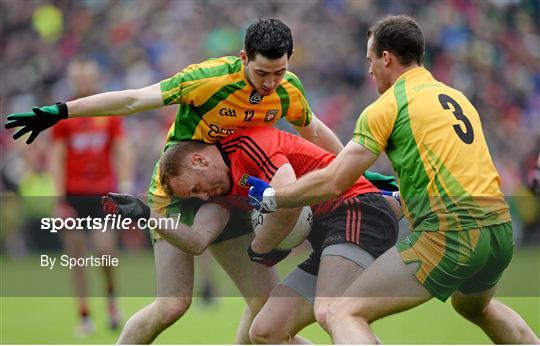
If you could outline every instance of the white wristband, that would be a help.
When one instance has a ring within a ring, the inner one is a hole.
[[[271,188],[266,188],[263,193],[263,196],[261,204],[263,208],[269,211],[274,211],[278,209],[278,208],[275,197],[275,191],[274,189],[270,187]]]

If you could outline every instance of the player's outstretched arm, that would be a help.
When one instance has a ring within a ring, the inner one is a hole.
[[[275,201],[278,207],[283,208],[299,207],[300,206],[317,204],[330,199],[338,197],[342,193],[349,187],[362,175],[364,171],[374,163],[377,158],[377,156],[363,146],[351,140],[344,149],[339,154],[333,162],[325,168],[320,170],[314,171],[299,178],[295,183],[279,188],[275,188]]]
[[[68,113],[69,117],[94,116],[119,115],[127,115],[159,107],[164,106],[161,94],[160,82],[143,88],[102,93],[67,102]]]
[[[13,136],[15,140],[27,133],[31,133],[26,142],[26,144],[31,144],[41,132],[56,124],[60,121],[69,117],[113,115],[126,115],[158,107],[163,106],[163,101],[161,95],[160,83],[155,84],[144,88],[103,93],[67,102],[67,103],[60,102],[50,106],[38,107],[34,107],[31,112],[9,114],[4,125],[6,129],[16,128],[17,130]]]

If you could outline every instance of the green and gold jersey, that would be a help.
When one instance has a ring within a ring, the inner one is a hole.
[[[271,126],[283,116],[292,124],[299,127],[307,126],[312,119],[312,112],[305,97],[303,87],[299,79],[292,72],[287,72],[275,92],[270,95],[262,96],[252,89],[245,76],[243,63],[240,58],[234,56],[208,60],[202,63],[189,66],[171,78],[161,81],[161,88],[164,105],[179,104],[176,119],[167,136],[167,142],[176,142],[186,140],[199,140],[209,143],[213,143],[233,133],[242,128],[256,126]]]
[[[477,228],[509,221],[510,217],[507,205],[500,189],[500,179],[492,161],[483,133],[478,112],[462,93],[434,79],[426,69],[419,67],[406,72],[382,95],[362,112],[357,122],[352,140],[362,145],[377,155],[386,150],[398,178],[405,213],[409,220],[411,229],[430,231],[459,230]]]
[[[163,101],[165,105],[179,104],[176,118],[167,135],[165,149],[172,143],[189,140],[196,140],[213,143],[245,127],[260,126],[271,126],[283,117],[292,124],[298,127],[305,127],[311,123],[313,115],[305,96],[302,84],[296,75],[288,71],[274,93],[262,96],[252,89],[244,73],[244,66],[240,58],[231,56],[210,60],[189,66],[174,76],[160,82]],[[159,163],[156,163],[150,184],[148,204],[162,215],[173,201],[166,195],[159,181]]]

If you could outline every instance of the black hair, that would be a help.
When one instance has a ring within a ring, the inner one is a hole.
[[[277,59],[286,54],[289,59],[293,52],[293,43],[291,31],[289,27],[279,19],[271,19],[260,19],[256,22],[250,25],[245,36],[245,49],[249,60],[254,60],[257,54],[260,54],[269,59]]]
[[[367,31],[368,38],[373,37],[372,49],[379,58],[385,50],[390,52],[396,56],[401,64],[405,66],[409,65],[414,62],[420,65],[423,59],[425,46],[423,33],[418,23],[412,18],[401,14],[396,16],[388,16],[380,20]]]

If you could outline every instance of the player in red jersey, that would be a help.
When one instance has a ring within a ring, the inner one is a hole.
[[[353,280],[378,256],[395,244],[397,237],[397,219],[395,213],[376,187],[362,177],[355,184],[336,199],[313,206],[314,223],[308,239],[313,247],[312,254],[285,278],[283,282],[274,288],[268,301],[256,318],[250,330],[250,337],[253,342],[274,343],[289,342],[303,327],[316,321],[324,326],[327,307],[330,297],[340,296]],[[247,202],[249,186],[246,178],[252,175],[279,185],[284,185],[309,172],[326,166],[335,159],[334,155],[299,137],[273,128],[257,127],[242,130],[213,145],[192,141],[171,145],[164,154],[160,163],[160,182],[168,194],[184,198],[199,198],[207,201],[206,206],[219,214],[224,223],[230,218],[246,216],[245,211],[252,209]],[[292,229],[302,209],[285,209],[277,213],[268,215],[260,231],[256,235],[248,250],[248,254],[252,260],[272,267],[289,254],[290,250],[274,249]],[[222,229],[217,227],[205,229],[205,234],[198,234],[191,229],[173,230],[156,230],[168,241],[184,250],[208,246]]]
[[[59,200],[57,210],[58,216],[83,218],[89,216],[94,218],[101,217],[103,213],[100,202],[100,196],[109,191],[119,189],[128,193],[132,175],[130,153],[123,135],[121,118],[109,117],[107,118],[78,118],[63,122],[53,128],[53,140],[51,166]],[[84,257],[87,250],[86,241],[86,233],[90,237],[98,255],[114,254],[116,246],[113,232],[94,232],[66,231],[61,235],[67,253],[72,257]],[[96,92],[97,84],[98,66],[93,60],[79,59],[71,63],[68,70],[68,76],[77,97],[82,97]],[[89,335],[94,329],[90,316],[87,299],[88,295],[88,287],[85,268],[77,266],[72,271],[75,293],[78,298],[79,311],[81,320],[76,332],[81,336]],[[109,326],[115,330],[120,322],[116,302],[114,277],[111,266],[103,266],[108,302]],[[115,164],[122,169],[115,169]],[[120,180],[120,186],[116,183]]]

